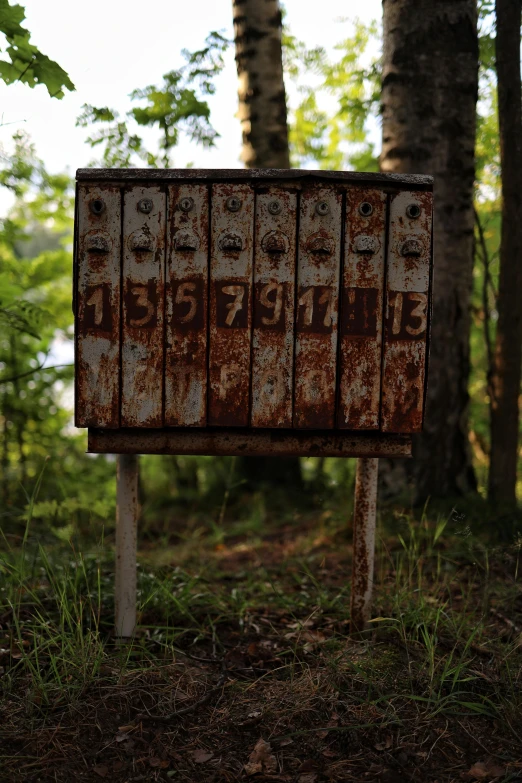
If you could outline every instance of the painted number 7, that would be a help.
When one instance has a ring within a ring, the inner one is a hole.
[[[228,311],[225,321],[226,326],[232,326],[235,316],[243,307],[243,302],[245,291],[244,286],[236,285],[229,285],[222,288],[224,294],[235,297],[234,301],[226,304],[226,308]]]

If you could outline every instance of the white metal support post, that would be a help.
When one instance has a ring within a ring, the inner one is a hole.
[[[138,491],[138,456],[123,454],[117,456],[117,498],[116,521],[116,558],[115,581],[115,628],[116,638],[121,641],[132,638],[135,632],[136,620],[136,594],[137,574],[136,569],[137,541]]]
[[[371,617],[374,569],[377,493],[378,459],[374,458],[359,458],[357,461],[355,491],[353,534],[353,555],[351,605],[351,633],[359,633],[365,630]]]

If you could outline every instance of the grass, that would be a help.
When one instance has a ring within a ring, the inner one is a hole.
[[[483,537],[475,537],[459,516],[389,512],[380,520],[376,559],[375,610],[371,630],[358,640],[348,637],[351,534],[341,514],[332,510],[271,516],[258,496],[246,518],[229,501],[215,519],[177,520],[176,534],[154,547],[150,530],[139,556],[139,627],[132,645],[118,646],[113,643],[113,559],[110,541],[69,543],[39,540],[29,518],[22,543],[7,540],[0,564],[0,667],[1,675],[0,781],[139,780],[212,781],[272,780],[305,783],[332,781],[403,781],[522,780],[522,601],[519,541],[493,546]]]

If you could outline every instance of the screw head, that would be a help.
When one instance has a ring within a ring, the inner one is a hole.
[[[226,204],[227,209],[232,212],[236,212],[240,210],[242,205],[242,202],[240,198],[232,196],[227,199]]]
[[[373,212],[373,205],[368,202],[362,202],[359,206],[359,213],[364,217],[369,217]]]
[[[90,209],[91,213],[97,216],[101,215],[104,211],[106,207],[105,203],[102,199],[98,198],[94,199],[90,202]]]
[[[185,197],[180,200],[179,205],[180,209],[184,212],[189,212],[193,209],[194,205],[194,202],[192,198],[188,197]]]
[[[319,201],[316,205],[316,213],[321,216],[325,216],[329,213],[330,209],[328,202],[324,201]]]
[[[276,198],[268,203],[268,207],[267,207],[270,214],[275,215],[280,214],[282,210],[282,206],[280,202]]]
[[[409,204],[406,209],[406,213],[409,218],[415,219],[419,217],[421,213],[421,211],[420,207],[416,204]]]
[[[145,214],[149,214],[153,208],[153,204],[152,200],[148,198],[144,198],[139,201],[137,206],[139,211]]]

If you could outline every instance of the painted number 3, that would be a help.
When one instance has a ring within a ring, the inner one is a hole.
[[[147,286],[141,285],[131,287],[131,293],[135,298],[132,309],[137,308],[146,309],[146,314],[141,317],[129,317],[129,325],[132,327],[140,327],[148,325],[154,316],[154,306],[148,297],[149,294]]]

